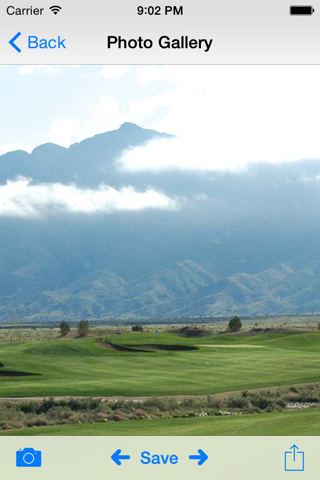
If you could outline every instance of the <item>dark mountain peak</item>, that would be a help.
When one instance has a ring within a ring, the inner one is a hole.
[[[69,151],[72,156],[79,162],[81,158],[90,159],[90,172],[86,173],[86,178],[92,177],[94,173],[98,173],[99,183],[103,179],[100,175],[107,175],[109,183],[111,181],[110,172],[113,168],[114,162],[121,153],[123,151],[129,148],[142,145],[156,138],[166,138],[171,136],[151,130],[142,128],[135,124],[127,122],[121,125],[119,129],[99,134],[75,144],[71,145]],[[78,172],[83,170],[83,162],[81,162],[81,166],[79,165],[76,170]]]
[[[103,133],[97,134],[92,137],[87,138],[78,143],[76,143],[70,146],[70,150],[73,150],[83,146],[93,148],[108,147],[115,145],[115,142],[122,142],[116,147],[125,148],[131,145],[135,146],[157,137],[171,137],[171,135],[165,134],[149,129],[145,129],[133,123],[125,122],[116,130],[108,131]]]
[[[46,143],[37,147],[32,151],[32,155],[41,156],[45,155],[49,153],[50,155],[54,154],[58,154],[59,155],[62,153],[68,152],[66,148],[53,143]]]
[[[118,132],[122,134],[131,135],[135,135],[139,134],[146,135],[151,135],[154,137],[172,138],[174,135],[169,134],[156,131],[157,130],[143,128],[136,124],[129,122],[124,122],[116,132]]]
[[[2,155],[0,155],[0,160],[4,160],[12,158],[10,157],[20,156],[24,158],[29,157],[30,154],[27,151],[19,149],[20,150],[15,150],[7,152]]]
[[[156,138],[169,138],[169,135],[159,133],[155,131],[142,128],[135,124],[127,122],[116,130],[103,133],[85,139],[66,148],[53,143],[46,143],[35,148],[31,155],[22,151],[14,152],[2,157],[0,163],[0,183],[5,183],[8,178],[14,178],[18,175],[29,177],[36,182],[57,182],[64,183],[75,182],[81,186],[92,187],[104,182],[114,186],[122,184],[127,181],[115,167],[115,163],[120,154],[128,148],[143,145]]]
[[[111,147],[117,142],[125,142],[125,144],[132,139],[137,137],[141,138],[150,135],[159,134],[151,130],[144,129],[133,123],[125,122],[127,123],[122,124],[119,129],[105,132],[92,136],[70,146],[70,150],[73,151],[77,150],[82,147],[89,148],[106,148]]]
[[[143,130],[142,127],[139,126],[133,123],[129,122],[126,122],[122,124],[118,130],[121,131],[132,131]]]

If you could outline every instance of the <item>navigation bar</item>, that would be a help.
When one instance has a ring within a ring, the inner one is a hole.
[[[59,0],[59,5],[53,5],[47,0],[42,0],[35,6],[23,5],[16,7],[7,4],[0,8],[1,29],[0,34],[0,64],[39,64],[49,62],[60,64],[238,64],[320,64],[320,0],[301,9],[285,0],[230,0],[226,2],[201,0],[197,2],[186,0],[174,4],[161,0],[155,4],[129,0],[120,0],[116,2],[104,2],[93,0],[89,3],[83,0]],[[31,37],[47,40],[34,48],[28,46],[27,41]],[[10,42],[18,32],[22,33],[21,42],[12,41],[21,49],[18,57],[18,51]],[[66,48],[59,44],[58,38],[68,39]],[[50,52],[50,57],[44,56],[44,51]]]

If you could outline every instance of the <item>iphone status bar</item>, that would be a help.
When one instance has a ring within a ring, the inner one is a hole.
[[[2,26],[0,34],[0,64],[43,64],[48,63],[71,64],[159,64],[320,64],[320,28],[317,4],[296,5],[284,0],[242,0],[231,0],[227,2],[200,0],[196,3],[188,0],[174,4],[162,0],[154,4],[122,0],[118,2],[103,2],[92,0],[89,4],[82,0],[59,0],[59,4],[52,4],[52,0],[40,0],[39,4],[17,6],[10,4],[3,5],[0,12]]]

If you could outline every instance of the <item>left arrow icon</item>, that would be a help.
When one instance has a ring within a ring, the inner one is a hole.
[[[129,460],[130,458],[130,456],[128,455],[119,455],[121,454],[121,450],[119,448],[111,457],[111,458],[117,465],[121,465],[121,460]]]
[[[21,35],[21,32],[18,32],[9,42],[9,43],[17,52],[21,53],[21,49],[14,43]]]

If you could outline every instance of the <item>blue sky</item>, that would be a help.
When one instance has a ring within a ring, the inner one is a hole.
[[[83,131],[75,132],[74,136],[70,135],[70,142],[75,141],[95,133],[99,133],[119,126],[118,121],[125,121],[128,110],[128,104],[131,99],[142,100],[148,98],[159,91],[159,84],[152,83],[141,85],[138,80],[137,67],[117,67],[109,67],[110,71],[103,75],[104,66],[52,67],[40,67],[6,66],[0,68],[0,103],[1,107],[0,124],[0,154],[16,145],[30,149],[40,144],[50,141],[59,141],[59,135],[50,133],[54,121],[58,119],[77,119]],[[91,128],[87,124],[95,108],[99,108],[100,99],[104,97],[109,97],[119,102],[119,111],[122,115],[116,115],[110,107],[110,118],[106,121],[107,112],[99,117]],[[142,119],[137,114],[137,118],[146,128],[157,121],[157,113],[153,112]],[[134,114],[129,115],[134,119]]]
[[[314,66],[113,66],[0,66],[0,154],[19,149],[30,151],[43,143],[52,142],[65,147],[99,133],[117,129],[125,122],[133,122],[143,127],[174,134],[176,138],[157,140],[122,153],[120,158],[113,159],[119,168],[137,172],[181,170],[194,173],[211,172],[245,174],[251,163],[279,163],[320,157],[319,133],[320,129],[320,66]],[[21,177],[17,170],[15,178],[8,178],[5,184],[0,185],[0,216],[41,216],[57,211],[92,213],[138,210],[154,208],[172,210],[179,208],[183,202],[152,189],[141,192],[128,185],[118,190],[102,184],[94,190],[82,189],[76,185],[46,184],[35,185],[31,179]]]
[[[173,134],[179,137],[176,141],[150,144],[147,148],[134,150],[122,161],[125,168],[141,170],[177,168],[191,170],[245,170],[247,165],[254,162],[278,162],[320,157],[318,134],[320,127],[320,66],[124,66],[0,66],[0,153],[19,148],[30,150],[43,143],[51,142],[66,146],[98,133],[116,129],[124,122],[134,122],[141,126]]]

